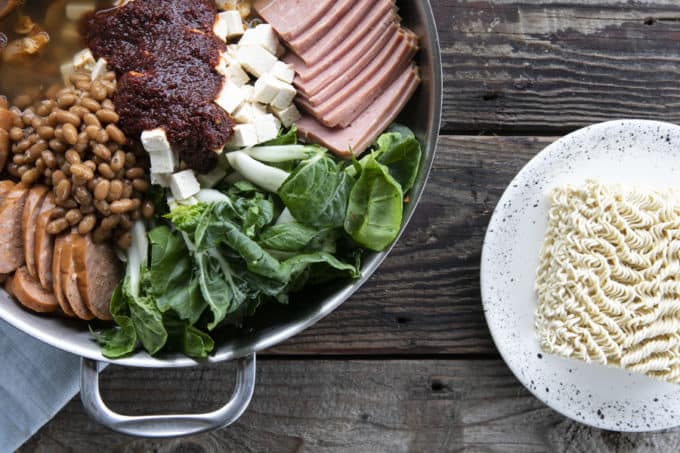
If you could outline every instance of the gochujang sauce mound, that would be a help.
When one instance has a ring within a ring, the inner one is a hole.
[[[213,0],[145,0],[130,2],[121,7],[99,11],[87,19],[85,34],[87,45],[97,58],[105,58],[118,76],[118,89],[113,101],[121,118],[120,125],[126,134],[137,137],[145,130],[161,127],[165,129],[172,145],[188,165],[199,172],[207,172],[216,166],[217,156],[214,151],[222,148],[231,135],[234,121],[227,113],[213,102],[222,87],[223,77],[214,69],[227,46],[212,31],[217,11]]]

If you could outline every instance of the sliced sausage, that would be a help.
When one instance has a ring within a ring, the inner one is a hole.
[[[52,270],[54,242],[53,236],[47,233],[47,226],[51,218],[52,211],[57,208],[53,194],[49,192],[44,199],[37,217],[35,229],[35,256],[34,260],[38,279],[45,290],[49,291],[53,291],[53,274]]]
[[[13,279],[13,275],[10,275],[4,274],[6,278],[4,282],[4,288],[7,293],[11,296],[14,296]]]
[[[62,283],[61,285],[60,271],[62,248],[66,237],[68,237],[71,233],[66,233],[58,236],[54,241],[54,250],[52,254],[51,275],[56,276],[53,281],[53,288],[52,290],[62,311],[69,317],[74,317],[75,313],[71,307],[64,293]]]
[[[23,305],[27,308],[34,311],[42,313],[48,313],[56,311],[59,306],[55,296],[50,292],[44,290],[37,279],[31,276],[25,266],[17,269],[12,280],[11,288],[14,293],[15,298]]]
[[[90,235],[85,236],[75,235],[73,239],[72,253],[76,272],[78,276],[78,283],[82,297],[88,307],[97,318],[107,320],[112,319],[110,311],[110,303],[112,295],[122,276],[122,267],[112,247],[107,243],[95,244]]]
[[[30,275],[37,278],[36,265],[36,252],[35,247],[36,225],[39,212],[47,193],[47,186],[33,186],[29,191],[22,214],[22,236],[24,247],[25,260],[27,269]]]
[[[72,233],[64,235],[64,240],[61,247],[60,272],[61,286],[66,300],[77,317],[84,320],[90,320],[95,317],[86,305],[81,295],[78,284],[77,275],[75,271],[75,264],[73,258],[73,239],[81,236],[77,233]]]
[[[9,192],[15,185],[15,183],[10,180],[4,180],[0,181],[0,203],[6,197]]]
[[[11,273],[25,264],[21,231],[21,223],[23,210],[28,193],[28,189],[24,186],[20,184],[11,188],[0,204],[0,273]]]

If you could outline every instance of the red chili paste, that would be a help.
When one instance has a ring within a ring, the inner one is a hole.
[[[128,136],[139,137],[142,131],[159,127],[164,128],[173,147],[190,167],[200,172],[208,172],[216,166],[217,155],[214,151],[222,148],[232,134],[233,120],[225,111],[213,102],[222,86],[223,77],[214,69],[227,46],[212,31],[217,11],[213,0],[137,0],[120,7],[98,11],[86,20],[86,42],[96,58],[105,58],[118,77],[118,88],[114,98],[116,110],[121,116],[120,126]]]

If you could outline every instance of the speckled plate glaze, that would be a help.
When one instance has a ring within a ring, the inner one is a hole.
[[[516,377],[538,398],[555,410],[574,420],[599,428],[620,431],[652,431],[680,426],[680,386],[665,383],[618,369],[542,354],[534,330],[534,313],[537,303],[534,282],[540,249],[547,226],[548,190],[560,185],[581,183],[592,177],[608,183],[634,184],[660,188],[680,185],[680,127],[667,123],[638,120],[618,120],[594,125],[575,132],[550,145],[527,164],[507,188],[493,214],[484,243],[481,266],[481,288],[486,319],[497,348]]]

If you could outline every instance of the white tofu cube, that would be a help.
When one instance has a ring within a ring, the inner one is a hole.
[[[241,124],[233,127],[233,135],[229,142],[229,146],[239,148],[253,146],[258,143],[257,131],[254,125],[250,124]]]
[[[212,188],[224,178],[227,174],[225,170],[219,167],[213,168],[213,170],[206,174],[201,174],[197,176],[199,182],[202,188]]]
[[[66,5],[65,10],[67,19],[74,21],[79,20],[84,14],[95,11],[95,3],[70,3]]]
[[[189,169],[173,174],[170,178],[170,188],[174,198],[177,200],[185,200],[197,194],[200,190],[200,185],[193,171]]]
[[[226,81],[223,86],[215,102],[217,104],[230,114],[231,114],[247,99],[239,87],[230,81]]]
[[[165,153],[172,154],[172,150],[167,137],[165,130],[161,128],[155,128],[155,129],[143,131],[141,135],[141,142],[145,150],[149,153]]]
[[[217,70],[225,77],[226,77],[227,81],[232,83],[239,87],[242,87],[250,81],[250,78],[238,63],[227,65],[223,70],[218,66]]]
[[[291,85],[284,82],[279,81],[280,87],[278,93],[274,99],[269,103],[273,108],[282,109],[289,107],[292,103],[297,93],[296,89]]]
[[[236,110],[232,116],[237,123],[242,124],[253,123],[256,117],[253,106],[250,102],[245,102]]]
[[[263,75],[255,82],[253,95],[253,99],[258,102],[265,104],[269,104],[271,102],[278,96],[282,83],[269,73],[268,73]]]
[[[269,24],[260,24],[253,28],[247,29],[239,42],[240,45],[257,45],[268,51],[271,55],[276,55],[279,44],[278,38],[271,25]]]
[[[249,84],[241,86],[241,90],[246,97],[247,101],[253,102],[254,100],[254,86]]]
[[[95,80],[104,75],[107,71],[107,62],[104,58],[99,58],[95,64],[92,70],[91,76],[91,80]]]
[[[76,69],[84,69],[91,70],[96,63],[94,57],[89,48],[85,48],[74,55],[73,60],[73,64]]]
[[[295,72],[292,65],[285,63],[281,61],[277,61],[272,68],[270,72],[273,76],[282,81],[289,84],[292,84],[295,76]]]
[[[213,31],[219,38],[225,42],[229,39],[236,38],[244,34],[244,28],[240,13],[237,11],[226,11],[218,14],[213,27]]]
[[[218,13],[218,17],[227,24],[228,33],[227,36],[228,39],[235,38],[244,35],[244,25],[239,11],[232,10]]]
[[[275,118],[271,113],[266,115],[261,115],[256,117],[253,124],[256,129],[258,139],[258,143],[262,143],[273,139],[277,137],[279,132],[280,126],[279,120]]]
[[[278,109],[272,106],[272,111],[276,117],[280,120],[284,127],[288,128],[289,127],[301,118],[301,115],[295,104],[291,104],[288,108],[284,109]]]
[[[143,131],[141,135],[141,141],[144,148],[149,155],[152,173],[172,173],[176,167],[177,160],[169,143],[164,129],[157,128],[152,130]]]
[[[256,116],[265,115],[269,114],[268,113],[267,108],[265,105],[255,102],[252,105]]]
[[[259,77],[270,71],[278,59],[259,45],[240,45],[236,54],[236,59],[244,69],[256,77]]]
[[[74,73],[75,69],[75,65],[71,62],[67,62],[69,63],[65,63],[60,66],[60,71],[62,75],[63,81],[66,86],[71,86],[70,76]]]
[[[162,187],[166,187],[166,188],[170,186],[170,178],[171,174],[169,173],[151,173],[150,178],[151,184],[158,185]]]

